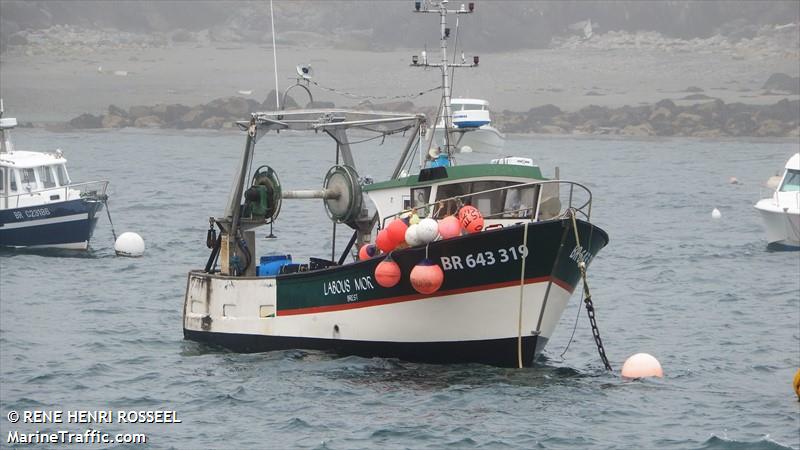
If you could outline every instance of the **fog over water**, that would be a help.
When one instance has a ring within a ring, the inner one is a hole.
[[[526,111],[534,106],[551,103],[572,111],[590,104],[616,106],[652,103],[665,98],[682,99],[689,87],[701,88],[705,95],[728,102],[765,104],[799,97],[766,91],[763,84],[774,72],[798,76],[799,7],[797,2],[478,2],[474,14],[450,18],[452,52],[481,56],[480,67],[456,72],[453,95],[487,98],[495,110]],[[84,112],[103,113],[110,103],[126,108],[136,104],[177,103],[193,105],[243,93],[261,103],[274,86],[268,2],[21,2],[4,0],[0,5],[0,62],[0,94],[23,121],[65,121]],[[316,72],[315,80],[323,86],[364,96],[409,96],[439,84],[438,72],[408,67],[410,57],[427,47],[430,58],[438,58],[437,16],[412,14],[413,2],[279,2],[274,2],[280,89],[287,87],[298,63],[312,64]],[[314,97],[348,107],[362,100],[317,89]],[[435,106],[439,101],[435,93],[410,99],[418,106]],[[587,38],[586,21],[591,21],[591,35]]]

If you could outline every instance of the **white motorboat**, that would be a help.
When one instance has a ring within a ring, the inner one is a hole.
[[[497,154],[501,152],[504,146],[505,136],[492,126],[488,100],[465,98],[453,98],[451,102],[453,127],[450,134],[450,138],[456,151],[466,153],[475,151],[480,152]],[[442,118],[431,131],[430,137],[438,136],[441,140],[446,127],[445,122]]]
[[[70,180],[66,166],[67,161],[60,149],[50,153],[14,150],[9,131],[17,126],[16,118],[3,118],[0,105],[0,247],[9,247],[87,249],[100,212],[106,200],[107,181],[97,181],[81,183],[74,183]]]
[[[767,233],[768,245],[773,248],[800,249],[800,153],[796,153],[789,159],[784,168],[784,172],[771,197],[760,200],[755,206],[763,218]]]

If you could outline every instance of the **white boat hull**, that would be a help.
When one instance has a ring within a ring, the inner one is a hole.
[[[796,248],[800,248],[800,209],[787,207],[785,209],[778,207],[773,199],[763,199],[754,206],[759,212],[763,220],[766,230],[768,243],[771,245],[779,245]]]

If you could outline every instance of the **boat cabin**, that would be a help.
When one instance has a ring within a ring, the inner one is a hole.
[[[460,128],[475,128],[490,124],[491,120],[489,110],[489,104],[486,100],[476,99],[456,98],[451,101],[452,120],[455,127]]]
[[[66,160],[59,150],[54,153],[45,153],[22,151],[0,152],[0,208],[15,208],[24,206],[46,204],[79,197],[79,192],[71,193],[69,188],[70,180],[66,167]]]
[[[462,205],[472,205],[480,211],[488,227],[514,224],[522,219],[545,220],[558,216],[560,209],[558,182],[550,182],[542,176],[539,166],[508,164],[477,164],[473,165],[428,168],[408,177],[368,185],[363,188],[376,206],[381,221],[385,221],[405,211],[413,209],[418,216],[439,219],[456,213]]]

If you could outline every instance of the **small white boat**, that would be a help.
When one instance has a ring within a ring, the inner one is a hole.
[[[452,144],[458,152],[468,153],[474,151],[488,153],[500,153],[504,147],[505,136],[492,126],[488,100],[465,98],[454,98],[451,102],[453,128],[450,133]],[[441,139],[446,126],[444,120],[440,120],[430,135],[437,136]]]
[[[60,150],[50,153],[14,150],[9,131],[18,125],[16,118],[0,118],[0,247],[17,247],[86,249],[97,221],[97,214],[102,210],[106,197],[107,180],[82,183],[71,183],[66,167],[66,160]]]
[[[800,249],[800,153],[796,153],[786,163],[784,172],[778,185],[771,197],[760,200],[754,207],[761,213],[767,231],[768,245],[774,248]]]

